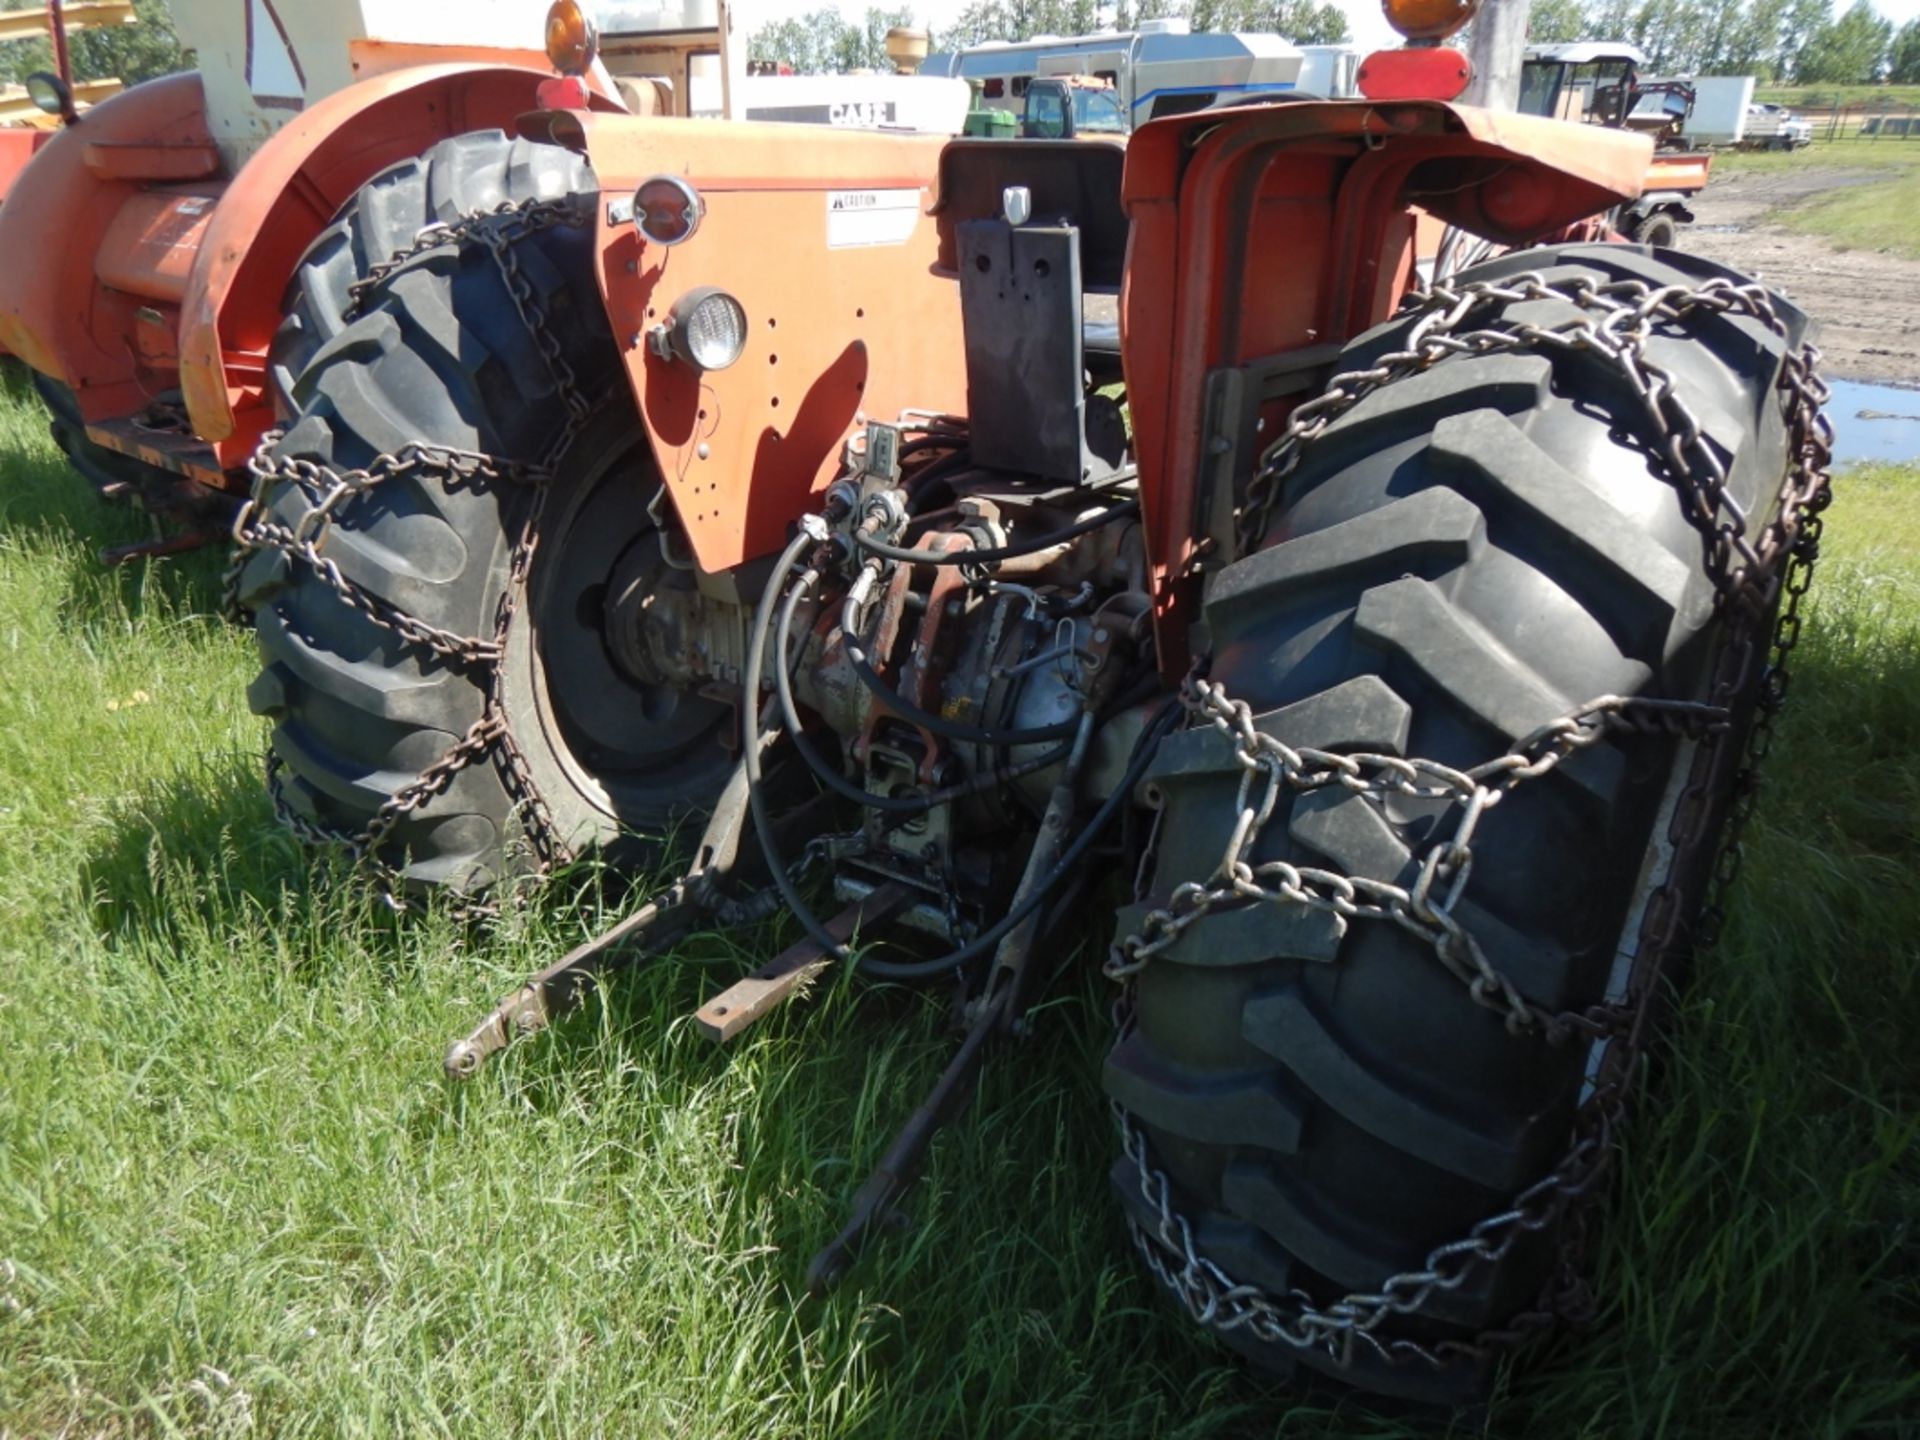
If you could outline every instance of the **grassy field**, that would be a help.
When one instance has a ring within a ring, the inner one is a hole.
[[[1870,173],[1881,177],[1862,184],[1848,184],[1797,201],[1771,213],[1767,219],[1804,233],[1823,237],[1842,250],[1873,250],[1920,260],[1920,235],[1910,219],[1920,208],[1920,141],[1876,141],[1855,139],[1816,143],[1800,151],[1785,153],[1731,153],[1715,158],[1713,178],[1722,185],[1744,176],[1838,172]]]
[[[1887,469],[1848,477],[1730,934],[1702,963],[1627,1149],[1597,1267],[1598,1319],[1505,1377],[1490,1408],[1457,1416],[1389,1410],[1258,1381],[1165,1311],[1131,1259],[1104,1185],[1111,1141],[1094,1081],[1105,1028],[1094,924],[1082,975],[1037,1015],[1032,1042],[991,1067],[971,1118],[940,1142],[914,1217],[824,1303],[802,1295],[803,1264],[950,1049],[939,995],[839,982],[719,1054],[683,1018],[778,934],[705,937],[626,981],[554,1037],[513,1050],[468,1089],[440,1079],[441,1047],[502,991],[606,917],[593,875],[556,888],[545,907],[475,935],[438,916],[388,921],[321,875],[271,821],[258,778],[262,731],[244,710],[250,643],[216,617],[217,557],[102,573],[91,551],[141,533],[137,518],[99,506],[60,465],[29,402],[14,394],[0,409],[0,1436],[527,1434],[562,1436],[1825,1436],[1910,1433],[1920,1410],[1920,1072],[1912,1061],[1920,1011],[1920,472]]]
[[[1861,84],[1857,85],[1778,86],[1764,85],[1756,87],[1753,98],[1758,102],[1780,104],[1801,111],[1825,111],[1841,105],[1876,108],[1880,106],[1920,105],[1920,86]]]

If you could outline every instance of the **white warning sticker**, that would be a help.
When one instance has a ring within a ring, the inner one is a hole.
[[[912,235],[920,217],[922,192],[918,189],[892,189],[827,192],[827,242],[830,249],[904,244]]]

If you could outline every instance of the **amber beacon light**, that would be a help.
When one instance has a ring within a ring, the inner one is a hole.
[[[1479,7],[1479,0],[1382,0],[1382,8],[1386,19],[1395,30],[1412,42],[1432,44],[1456,33],[1471,20]]]
[[[594,26],[576,0],[555,0],[548,10],[545,28],[545,49],[550,62],[561,75],[579,76],[586,74],[597,55],[598,39]]]

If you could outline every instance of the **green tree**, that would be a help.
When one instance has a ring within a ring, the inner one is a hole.
[[[1893,39],[1889,55],[1889,80],[1896,84],[1920,84],[1920,18],[1906,23]]]
[[[1542,44],[1569,42],[1583,38],[1585,31],[1586,8],[1581,0],[1533,0],[1528,13],[1528,41]]]
[[[1776,73],[1779,79],[1801,80],[1801,60],[1817,35],[1833,23],[1832,0],[1789,0],[1780,20],[1775,52],[1777,59]]]
[[[1151,20],[1165,18],[1181,13],[1177,0],[1117,0],[1113,21],[1114,29],[1122,31],[1130,31],[1138,28],[1139,23]]]
[[[1774,79],[1781,73],[1779,56],[1780,34],[1790,0],[1752,0],[1747,6],[1723,6],[1725,23],[1715,31],[1713,42],[1699,59],[1696,73],[1730,75],[1753,74],[1764,79]]]
[[[1346,13],[1334,3],[1317,3],[1313,0],[1271,0],[1261,11],[1257,23],[1250,29],[1277,33],[1296,44],[1343,44],[1350,39],[1351,33]]]
[[[83,79],[118,77],[129,86],[189,67],[189,59],[176,34],[171,16],[162,0],[134,0],[137,23],[74,31],[69,38],[70,57],[76,76]],[[36,71],[50,71],[54,67],[50,42],[44,38],[0,44],[0,83],[17,84]],[[26,8],[9,3],[6,8]]]
[[[847,22],[836,9],[822,8],[794,18],[763,25],[748,37],[749,58],[783,64],[802,74],[842,73],[858,69],[891,70],[891,64],[885,52],[885,36],[891,27],[915,24],[913,12],[901,7],[868,9],[860,25]]]
[[[1795,78],[1804,83],[1855,84],[1875,80],[1885,62],[1893,33],[1891,23],[1878,15],[1868,0],[1857,0],[1843,17],[1820,30],[1799,55]]]

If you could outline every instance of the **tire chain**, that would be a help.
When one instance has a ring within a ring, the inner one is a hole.
[[[1121,1039],[1132,1029],[1134,976],[1214,908],[1260,903],[1303,904],[1347,919],[1387,919],[1426,939],[1476,1002],[1501,1014],[1511,1034],[1536,1033],[1557,1044],[1579,1035],[1605,1046],[1566,1151],[1550,1171],[1460,1238],[1433,1248],[1420,1268],[1387,1277],[1376,1289],[1322,1303],[1298,1287],[1281,1296],[1235,1280],[1202,1254],[1139,1125],[1117,1102],[1112,1110],[1150,1222],[1128,1221],[1147,1267],[1201,1326],[1326,1355],[1345,1368],[1363,1351],[1391,1365],[1478,1366],[1560,1322],[1588,1319],[1593,1303],[1581,1275],[1588,1218],[1625,1116],[1666,960],[1683,944],[1709,945],[1717,935],[1783,702],[1828,503],[1832,435],[1814,346],[1787,356],[1776,385],[1785,415],[1790,463],[1775,515],[1750,542],[1746,515],[1726,491],[1727,472],[1666,372],[1644,354],[1653,327],[1698,313],[1748,316],[1782,337],[1788,332],[1764,288],[1715,278],[1698,287],[1555,282],[1528,273],[1505,281],[1439,285],[1407,299],[1407,312],[1420,314],[1406,347],[1368,370],[1336,375],[1324,394],[1298,408],[1251,484],[1235,527],[1244,555],[1258,546],[1281,486],[1311,442],[1370,393],[1457,354],[1587,351],[1613,362],[1638,398],[1660,463],[1701,537],[1717,610],[1726,618],[1705,703],[1602,697],[1533,732],[1496,759],[1466,772],[1428,760],[1290,748],[1259,731],[1250,708],[1204,678],[1202,661],[1181,689],[1191,719],[1226,734],[1242,769],[1236,821],[1211,881],[1183,884],[1112,950],[1105,972],[1123,986],[1113,1017]],[[1638,931],[1639,972],[1620,1001],[1556,1015],[1530,1001],[1496,970],[1451,912],[1471,875],[1473,831],[1504,794],[1610,733],[1661,731],[1698,741],[1673,822],[1674,856]],[[1453,833],[1428,847],[1413,888],[1248,857],[1284,794],[1339,784],[1359,792],[1456,801],[1462,809]],[[1508,1254],[1523,1238],[1558,1226],[1562,1234],[1553,1276],[1534,1306],[1470,1338],[1418,1339],[1389,1327]],[[1566,300],[1601,320],[1463,331],[1482,304]],[[1711,845],[1717,776],[1738,765],[1698,924],[1685,911],[1678,886]],[[1740,703],[1762,665],[1756,708],[1735,757]]]
[[[565,422],[539,462],[530,463],[416,441],[352,471],[272,453],[286,432],[269,430],[249,461],[254,490],[233,522],[234,555],[226,574],[227,609],[241,622],[251,619],[240,599],[241,574],[253,553],[270,548],[309,568],[349,606],[409,646],[486,675],[484,712],[448,751],[384,800],[366,827],[356,833],[343,832],[300,813],[286,793],[284,762],[270,752],[267,764],[268,789],[278,818],[302,841],[345,849],[353,865],[373,873],[384,901],[395,909],[409,908],[402,877],[379,853],[399,824],[448,790],[460,771],[493,757],[535,857],[536,878],[573,858],[507,719],[503,682],[507,642],[538,543],[541,518],[554,468],[591,416],[592,407],[514,253],[519,241],[556,226],[588,226],[593,216],[575,197],[515,201],[422,229],[411,242],[349,287],[346,319],[361,313],[369,297],[413,259],[432,250],[476,242],[498,267],[518,316],[536,343],[566,412]],[[513,550],[490,636],[465,636],[431,625],[352,581],[323,550],[340,510],[389,481],[406,477],[431,477],[450,489],[504,483],[526,487],[533,497]],[[291,528],[268,519],[274,488],[290,485],[304,493],[310,507]],[[476,902],[461,907],[466,914],[491,914],[495,907]]]

